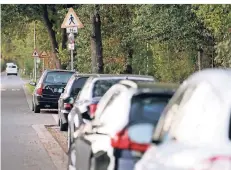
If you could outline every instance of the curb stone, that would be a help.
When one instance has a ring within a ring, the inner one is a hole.
[[[25,86],[25,84],[22,85],[24,86],[22,86],[25,94],[28,105],[30,109],[31,111],[32,109],[32,104],[31,106],[32,102],[32,96],[28,91]]]
[[[57,170],[63,170],[67,169],[68,158],[66,154],[58,143],[46,128],[45,125],[32,125],[33,128],[36,132],[41,142],[47,151],[51,159],[55,166],[56,166]]]

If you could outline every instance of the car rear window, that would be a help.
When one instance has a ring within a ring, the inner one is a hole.
[[[7,67],[11,68],[16,68],[16,66],[14,65],[11,65]]]
[[[122,80],[123,79],[109,79],[105,80],[106,79],[102,80],[98,80],[94,83],[93,92],[93,97],[99,97],[103,96],[110,87]]]
[[[48,72],[46,77],[45,79],[45,83],[57,83],[66,84],[70,78],[74,73],[72,72],[64,72],[58,71],[60,72]]]
[[[145,122],[155,124],[157,123],[160,117],[162,112],[170,99],[171,99],[172,95],[166,94],[143,94],[133,97],[130,112],[130,123],[140,123]]]
[[[72,86],[71,90],[71,94],[77,95],[84,85],[86,81],[88,78],[89,77],[80,77],[82,78],[75,79],[75,80]]]

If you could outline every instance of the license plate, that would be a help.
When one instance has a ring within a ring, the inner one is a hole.
[[[62,93],[63,89],[61,88],[57,91],[60,93]]]

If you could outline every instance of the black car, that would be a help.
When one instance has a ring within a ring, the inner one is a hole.
[[[40,109],[58,109],[58,101],[61,94],[71,76],[75,73],[74,71],[62,70],[45,70],[39,80],[37,84],[37,86],[35,82],[36,87],[32,95],[32,110],[36,113],[40,113]]]
[[[65,90],[61,95],[58,102],[58,107],[59,123],[60,129],[61,131],[65,131],[67,130],[68,122],[67,117],[68,119],[68,115],[71,110],[73,106],[74,101],[76,97],[82,88],[86,81],[92,74],[81,74],[77,73],[73,75],[72,76],[69,80],[65,88]]]

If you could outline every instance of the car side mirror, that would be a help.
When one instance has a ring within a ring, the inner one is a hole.
[[[36,82],[30,82],[29,84],[32,86],[36,86]]]

